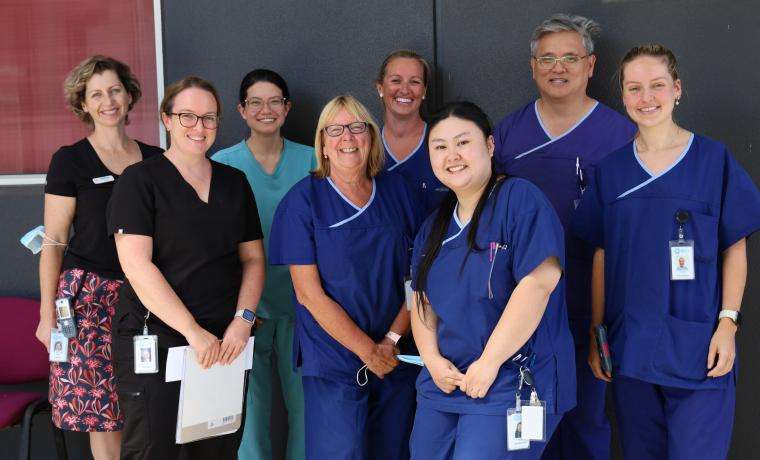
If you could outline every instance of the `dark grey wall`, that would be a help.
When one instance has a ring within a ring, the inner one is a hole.
[[[528,2],[517,0],[505,1],[457,0],[438,2],[437,33],[439,77],[444,99],[468,98],[484,107],[495,122],[536,96],[529,68],[529,40],[534,26],[553,12],[564,12],[585,15],[601,23],[603,31],[596,43],[598,61],[590,91],[593,96],[622,111],[616,73],[618,63],[628,49],[644,42],[660,42],[671,48],[678,58],[685,92],[677,111],[678,122],[687,129],[724,141],[757,183],[760,179],[760,161],[752,149],[760,144],[760,94],[758,90],[760,37],[757,16],[760,11],[760,3],[751,0],[737,1],[557,1],[535,0]],[[747,321],[737,336],[741,365],[731,458],[756,458],[760,447],[760,438],[755,433],[759,417],[760,397],[753,383],[760,375],[760,360],[754,359],[760,334],[760,317],[753,311],[760,298],[760,271],[751,269],[760,262],[760,240],[756,237],[749,241],[750,270],[744,303]]]
[[[382,59],[391,51],[401,47],[414,49],[427,58],[433,58],[433,1],[401,1],[307,2],[295,0],[271,1],[253,1],[236,0],[220,2],[211,9],[206,1],[164,2],[164,31],[166,82],[172,82],[194,73],[213,82],[222,96],[223,119],[214,150],[236,143],[248,135],[248,129],[235,109],[240,81],[247,72],[258,67],[270,68],[281,74],[288,83],[294,105],[283,130],[285,136],[308,145],[313,145],[314,131],[320,110],[329,99],[341,93],[352,93],[378,116],[380,107],[373,81]]]
[[[372,83],[383,56],[397,48],[413,48],[436,64],[438,88],[431,88],[428,99],[433,105],[449,99],[468,98],[482,105],[495,121],[536,96],[530,76],[528,42],[533,26],[555,11],[583,14],[600,21],[604,30],[597,42],[598,64],[590,89],[592,95],[620,110],[614,72],[618,61],[629,47],[645,41],[660,41],[672,48],[680,60],[685,93],[677,118],[687,128],[725,142],[756,181],[760,180],[760,162],[752,153],[753,145],[760,145],[760,94],[757,90],[760,64],[760,35],[756,31],[760,4],[752,0],[685,1],[619,0],[584,1],[460,0],[326,2],[229,0],[212,4],[207,1],[190,0],[163,2],[165,72],[167,84],[192,73],[210,79],[220,91],[224,107],[222,123],[214,150],[231,145],[248,134],[236,111],[238,84],[246,72],[256,67],[269,67],[281,73],[289,83],[294,104],[283,134],[294,140],[311,145],[319,109],[332,97],[345,91],[355,95],[379,116],[379,105]],[[18,236],[42,221],[42,187],[0,187],[0,295],[38,296],[36,259],[18,244]],[[760,318],[751,309],[760,299],[760,274],[751,268],[745,299],[746,324],[737,336],[742,360],[732,458],[754,458],[760,449],[760,439],[752,432],[759,420],[760,395],[749,384],[760,376],[760,361],[753,359],[760,336]],[[283,458],[283,413],[280,407],[273,415],[276,458]],[[86,448],[83,436],[69,436],[74,445],[71,458],[86,458]],[[760,261],[760,240],[756,237],[749,242],[750,268]],[[17,431],[0,432],[0,445],[13,447]],[[49,458],[40,450],[36,458]]]

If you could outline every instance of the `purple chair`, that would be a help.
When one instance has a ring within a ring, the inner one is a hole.
[[[44,346],[37,341],[35,332],[39,318],[39,301],[14,297],[0,297],[0,362],[0,385],[16,385],[35,382],[48,379],[49,369],[48,356]],[[30,456],[32,422],[34,415],[40,412],[50,413],[51,408],[46,394],[26,391],[0,391],[0,429],[4,429],[21,423],[21,440],[19,454],[20,460],[28,460]],[[67,456],[63,432],[52,424],[52,417],[47,418],[53,430],[58,458],[65,460]]]

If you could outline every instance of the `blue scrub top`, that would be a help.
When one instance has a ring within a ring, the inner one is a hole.
[[[674,164],[659,174],[650,173],[638,158],[633,141],[600,162],[595,178],[586,192],[573,222],[573,232],[594,246],[605,249],[605,321],[608,326],[614,373],[656,384],[689,389],[708,389],[723,388],[735,382],[733,373],[717,378],[707,378],[706,357],[721,305],[721,253],[734,243],[760,229],[760,193],[745,170],[734,159],[723,144],[694,134],[689,144]],[[689,211],[690,217],[684,227],[686,239],[695,240],[695,281],[671,281],[669,241],[678,239],[678,226],[675,216],[679,210]]]
[[[415,201],[421,210],[423,217],[430,215],[438,206],[449,191],[437,178],[434,174],[431,167],[428,149],[426,144],[427,124],[426,124],[419,143],[413,152],[403,160],[399,161],[386,143],[383,130],[383,142],[385,154],[385,170],[395,172],[402,175],[416,195]]]
[[[494,130],[496,167],[498,172],[527,179],[539,187],[545,194],[554,207],[564,228],[567,257],[566,271],[567,305],[571,328],[577,345],[588,343],[590,319],[590,285],[593,248],[568,231],[572,214],[582,195],[582,185],[590,183],[593,179],[595,165],[604,157],[632,140],[637,130],[636,126],[625,117],[598,101],[578,123],[559,136],[552,137],[545,128],[537,109],[537,101],[533,101],[504,118]]]
[[[485,250],[470,251],[467,244],[468,224],[460,224],[455,212],[451,218],[444,242],[428,274],[426,294],[438,318],[437,337],[440,353],[464,373],[472,362],[479,358],[519,281],[549,257],[556,256],[563,268],[565,257],[562,227],[553,208],[538,188],[523,179],[511,178],[505,180],[497,192],[492,192],[482,212],[475,245]],[[573,343],[567,324],[567,314],[564,302],[564,279],[561,279],[551,296],[538,328],[523,348],[523,352],[532,352],[536,358],[531,368],[540,398],[546,400],[548,413],[563,413],[575,405],[575,371]],[[503,365],[485,398],[472,400],[459,390],[446,395],[435,385],[427,368],[423,369],[417,381],[419,406],[448,412],[493,415],[505,415],[508,408],[515,406],[515,394],[518,383],[518,368],[509,363]],[[413,257],[413,278],[416,282],[417,268],[435,217],[430,215],[415,238]],[[491,242],[500,244],[495,256],[491,258]],[[525,387],[522,399],[527,399],[530,391]]]
[[[382,173],[373,179],[373,192],[367,204],[362,209],[350,202],[328,178],[324,179],[311,175],[298,182],[285,196],[275,212],[269,246],[269,260],[272,265],[305,265],[316,264],[324,292],[342,307],[357,326],[375,341],[380,341],[386,334],[404,302],[404,278],[410,266],[410,252],[414,235],[422,219],[404,180],[396,174]],[[294,359],[303,376],[314,376],[353,384],[357,370],[364,365],[358,357],[327,334],[303,305],[294,300],[296,312]]]

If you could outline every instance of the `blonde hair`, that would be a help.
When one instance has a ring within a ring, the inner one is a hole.
[[[127,65],[115,59],[101,55],[94,55],[81,62],[69,73],[64,82],[64,94],[70,110],[82,121],[93,127],[93,119],[82,107],[86,97],[86,84],[93,75],[103,73],[108,70],[114,71],[127,92],[131,96],[131,101],[128,107],[129,112],[140,98],[142,93],[139,81]],[[129,124],[128,115],[125,120],[125,124]]]
[[[359,121],[367,122],[371,140],[366,173],[368,177],[374,177],[382,171],[384,163],[384,152],[379,127],[367,109],[357,99],[350,95],[340,95],[328,102],[323,109],[319,117],[315,135],[315,152],[317,163],[317,167],[314,172],[317,177],[324,178],[330,176],[330,167],[329,160],[324,155],[324,141],[325,135],[324,128],[330,124],[340,110],[345,110]]]

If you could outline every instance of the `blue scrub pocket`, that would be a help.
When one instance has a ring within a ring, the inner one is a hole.
[[[706,378],[707,371],[706,366],[709,346],[714,330],[714,321],[706,322],[699,322],[687,321],[668,315],[665,319],[663,328],[655,350],[654,367],[667,376],[682,379],[702,381]]]

